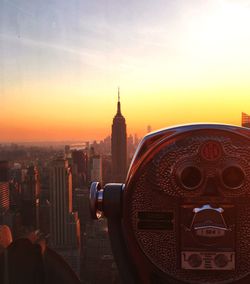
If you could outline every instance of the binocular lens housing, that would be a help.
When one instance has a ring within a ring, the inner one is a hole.
[[[224,186],[230,189],[235,189],[240,187],[244,182],[245,178],[245,174],[241,168],[241,167],[235,165],[227,167],[222,171],[222,179]]]
[[[189,190],[193,190],[197,188],[202,182],[203,176],[201,171],[198,167],[194,166],[187,166],[180,171],[180,177],[179,177],[181,184],[185,189]]]

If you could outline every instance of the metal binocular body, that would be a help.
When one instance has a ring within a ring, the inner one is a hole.
[[[182,126],[163,130],[147,135],[140,144],[130,166],[125,184],[108,184],[102,189],[98,182],[92,183],[90,193],[91,212],[94,218],[99,218],[102,214],[107,217],[111,244],[121,277],[124,283],[169,283],[173,284],[188,283],[235,283],[239,284],[250,283],[250,133],[250,129],[227,125],[202,124]]]

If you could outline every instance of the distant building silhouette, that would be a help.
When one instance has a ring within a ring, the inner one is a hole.
[[[250,115],[247,114],[242,112],[242,126],[245,127],[250,128]]]
[[[134,137],[134,145],[136,149],[139,144],[140,140],[141,139],[139,139],[137,134],[135,132]]]
[[[135,152],[135,150],[134,139],[132,135],[130,134],[127,139],[127,146],[128,162],[130,163]]]
[[[112,173],[111,169],[112,159],[111,154],[107,154],[109,155],[103,155],[102,158],[102,180],[103,184],[104,184],[108,183],[112,181]]]
[[[111,142],[112,162],[112,181],[115,182],[124,182],[126,178],[127,166],[127,142],[126,123],[125,119],[121,113],[121,108],[120,97],[119,88],[118,90],[118,95],[117,112],[114,118],[113,117],[112,132]]]
[[[147,128],[147,133],[148,133],[152,132],[152,128],[151,125],[148,125]]]

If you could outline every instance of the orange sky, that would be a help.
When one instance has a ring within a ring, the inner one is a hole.
[[[106,3],[107,7],[97,1],[87,1],[82,9],[62,0],[62,7],[48,7],[46,14],[38,2],[30,7],[23,5],[15,7],[4,2],[3,8],[5,16],[0,33],[1,54],[0,69],[1,73],[0,86],[1,109],[0,116],[0,141],[99,140],[110,134],[112,119],[116,112],[117,90],[119,84],[121,91],[122,114],[126,117],[128,133],[144,136],[148,124],[154,130],[176,124],[199,122],[215,122],[240,125],[242,111],[250,114],[250,82],[249,78],[250,66],[250,6],[244,1],[208,1],[205,6],[193,1],[168,1],[156,0],[154,7],[147,1],[143,4],[130,0],[125,8],[112,0]],[[38,21],[35,17],[35,12],[40,11]]]

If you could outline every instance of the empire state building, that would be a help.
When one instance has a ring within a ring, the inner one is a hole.
[[[127,142],[126,123],[125,119],[121,113],[120,93],[118,88],[118,93],[117,112],[113,119],[112,130],[111,148],[112,154],[112,176],[113,182],[125,182],[127,171]]]

